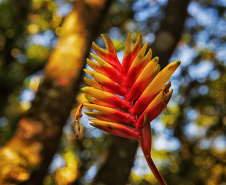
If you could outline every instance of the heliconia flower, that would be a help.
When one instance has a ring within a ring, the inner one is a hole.
[[[152,58],[152,51],[150,48],[145,56],[145,53],[149,43],[145,43],[142,47],[142,38],[139,34],[137,41],[131,49],[131,37],[129,32],[127,37],[122,64],[118,60],[116,51],[110,38],[106,35],[102,35],[106,45],[106,50],[101,48],[94,43],[92,45],[93,49],[98,56],[91,53],[91,56],[97,61],[95,62],[87,58],[87,64],[94,70],[84,70],[91,78],[84,78],[86,83],[91,87],[83,87],[82,90],[90,103],[84,103],[83,106],[95,110],[94,112],[84,112],[89,116],[93,117],[95,119],[90,119],[91,125],[102,130],[115,135],[131,139],[136,139],[140,144],[148,164],[150,168],[160,184],[166,184],[154,164],[151,157],[151,127],[150,122],[156,118],[166,107],[172,95],[173,90],[169,90],[171,85],[168,81],[180,64],[180,61],[173,62],[160,71],[160,67],[158,63],[159,57]]]

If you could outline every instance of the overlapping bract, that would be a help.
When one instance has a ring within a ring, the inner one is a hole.
[[[97,61],[95,62],[87,58],[87,63],[93,70],[85,70],[85,72],[93,78],[85,78],[85,82],[91,87],[85,87],[82,89],[90,103],[86,103],[83,105],[97,111],[93,112],[86,112],[87,115],[96,118],[91,120],[93,126],[113,134],[128,138],[137,139],[143,137],[142,131],[145,112],[150,120],[151,121],[156,118],[166,106],[172,94],[172,90],[169,92],[170,83],[164,86],[174,72],[180,64],[180,61],[176,61],[168,65],[161,72],[158,62],[158,56],[152,59],[152,51],[150,48],[146,55],[145,54],[148,43],[145,43],[142,47],[142,38],[139,34],[137,41],[131,49],[131,37],[128,33],[122,64],[118,60],[115,48],[110,38],[106,35],[102,35],[106,45],[106,50],[101,48],[94,43],[92,45],[94,50],[98,56],[91,53],[91,56]]]
[[[142,47],[142,37],[139,35],[136,42],[131,49],[131,38],[129,33],[127,37],[122,64],[118,60],[115,48],[110,38],[106,35],[102,35],[106,45],[106,50],[101,48],[94,43],[91,45],[98,56],[91,53],[91,56],[97,61],[95,62],[87,58],[87,63],[93,70],[85,70],[85,72],[93,78],[84,78],[89,87],[85,87],[82,89],[85,94],[87,99],[90,103],[83,103],[84,106],[96,111],[93,112],[86,112],[87,115],[96,119],[90,119],[91,125],[109,133],[123,137],[138,140],[150,167],[160,184],[165,184],[165,183],[155,166],[150,156],[151,146],[151,129],[150,122],[158,116],[165,108],[171,97],[173,90],[169,90],[171,85],[170,82],[166,84],[166,83],[180,64],[180,61],[176,61],[168,65],[161,71],[158,63],[159,57],[152,58],[152,51],[150,48],[146,55],[145,54],[148,44],[146,42]]]

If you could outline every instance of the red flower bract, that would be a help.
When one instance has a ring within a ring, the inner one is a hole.
[[[160,184],[166,184],[152,161],[150,153],[151,151],[151,127],[150,122],[158,116],[165,108],[171,97],[173,90],[169,90],[171,85],[170,82],[166,84],[174,72],[180,64],[180,61],[176,61],[170,64],[160,71],[160,66],[157,64],[159,59],[156,57],[151,60],[152,56],[152,51],[150,48],[146,55],[145,54],[148,44],[149,43],[145,43],[142,48],[142,38],[139,34],[137,41],[131,49],[131,38],[129,33],[127,37],[122,65],[118,60],[115,48],[110,38],[106,35],[102,35],[106,45],[106,50],[101,48],[94,43],[92,45],[94,50],[98,56],[91,53],[91,56],[97,61],[95,62],[87,58],[87,64],[94,70],[83,70],[93,78],[91,79],[85,77],[86,82],[90,87],[84,87],[82,90],[86,95],[87,100],[91,103],[85,103],[82,105],[97,111],[93,112],[86,112],[86,114],[94,118],[90,120],[92,122],[91,125],[109,133],[123,137],[138,140],[140,144],[150,168]]]

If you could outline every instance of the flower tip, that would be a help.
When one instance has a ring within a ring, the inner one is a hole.
[[[155,70],[154,68],[154,73],[158,73],[159,72],[161,67],[160,68],[160,64],[157,64]]]
[[[89,108],[88,105],[89,107],[90,103],[85,103],[87,102],[83,103],[83,107],[85,107]]]
[[[154,62],[158,63],[157,62],[159,61],[159,57],[157,55],[154,59]]]
[[[137,41],[138,40],[143,37],[141,35],[139,32],[138,37]]]
[[[150,124],[150,120],[146,112],[144,114],[144,125],[149,124]]]
[[[143,45],[143,47],[147,47],[148,45],[148,41],[144,43],[146,44]],[[145,50],[146,50],[146,49],[145,48]]]
[[[109,40],[110,38],[105,34],[101,34],[101,36],[106,42],[108,38]]]
[[[95,127],[97,124],[96,124],[92,122],[91,124],[90,122],[90,125]]]
[[[176,62],[178,66],[181,64],[181,61],[178,61]]]
[[[169,91],[169,96],[172,96],[173,92],[173,89],[171,89],[170,93]]]
[[[93,122],[95,125],[95,121],[97,121],[97,119],[89,119],[89,121]]]
[[[96,59],[94,58],[96,55],[92,53],[91,53],[90,54],[92,57],[92,58]]]
[[[129,31],[127,35],[127,40],[130,41],[131,41],[131,33]]]
[[[93,40],[92,45],[92,47],[97,45],[95,43]]]
[[[141,34],[138,34],[137,40],[135,44],[136,46],[138,44],[142,46],[142,38]]]
[[[90,74],[91,74],[89,70],[85,69],[83,69],[84,72],[91,76]]]

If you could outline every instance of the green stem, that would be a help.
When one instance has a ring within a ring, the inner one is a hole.
[[[167,185],[163,178],[159,172],[152,159],[150,154],[145,154],[143,149],[143,145],[142,147],[141,142],[139,142],[142,149],[147,162],[151,170],[155,177],[158,181],[160,185]]]
[[[158,181],[160,185],[167,185],[163,178],[156,167],[150,155],[149,156],[145,156],[147,162],[151,170],[155,177]]]

